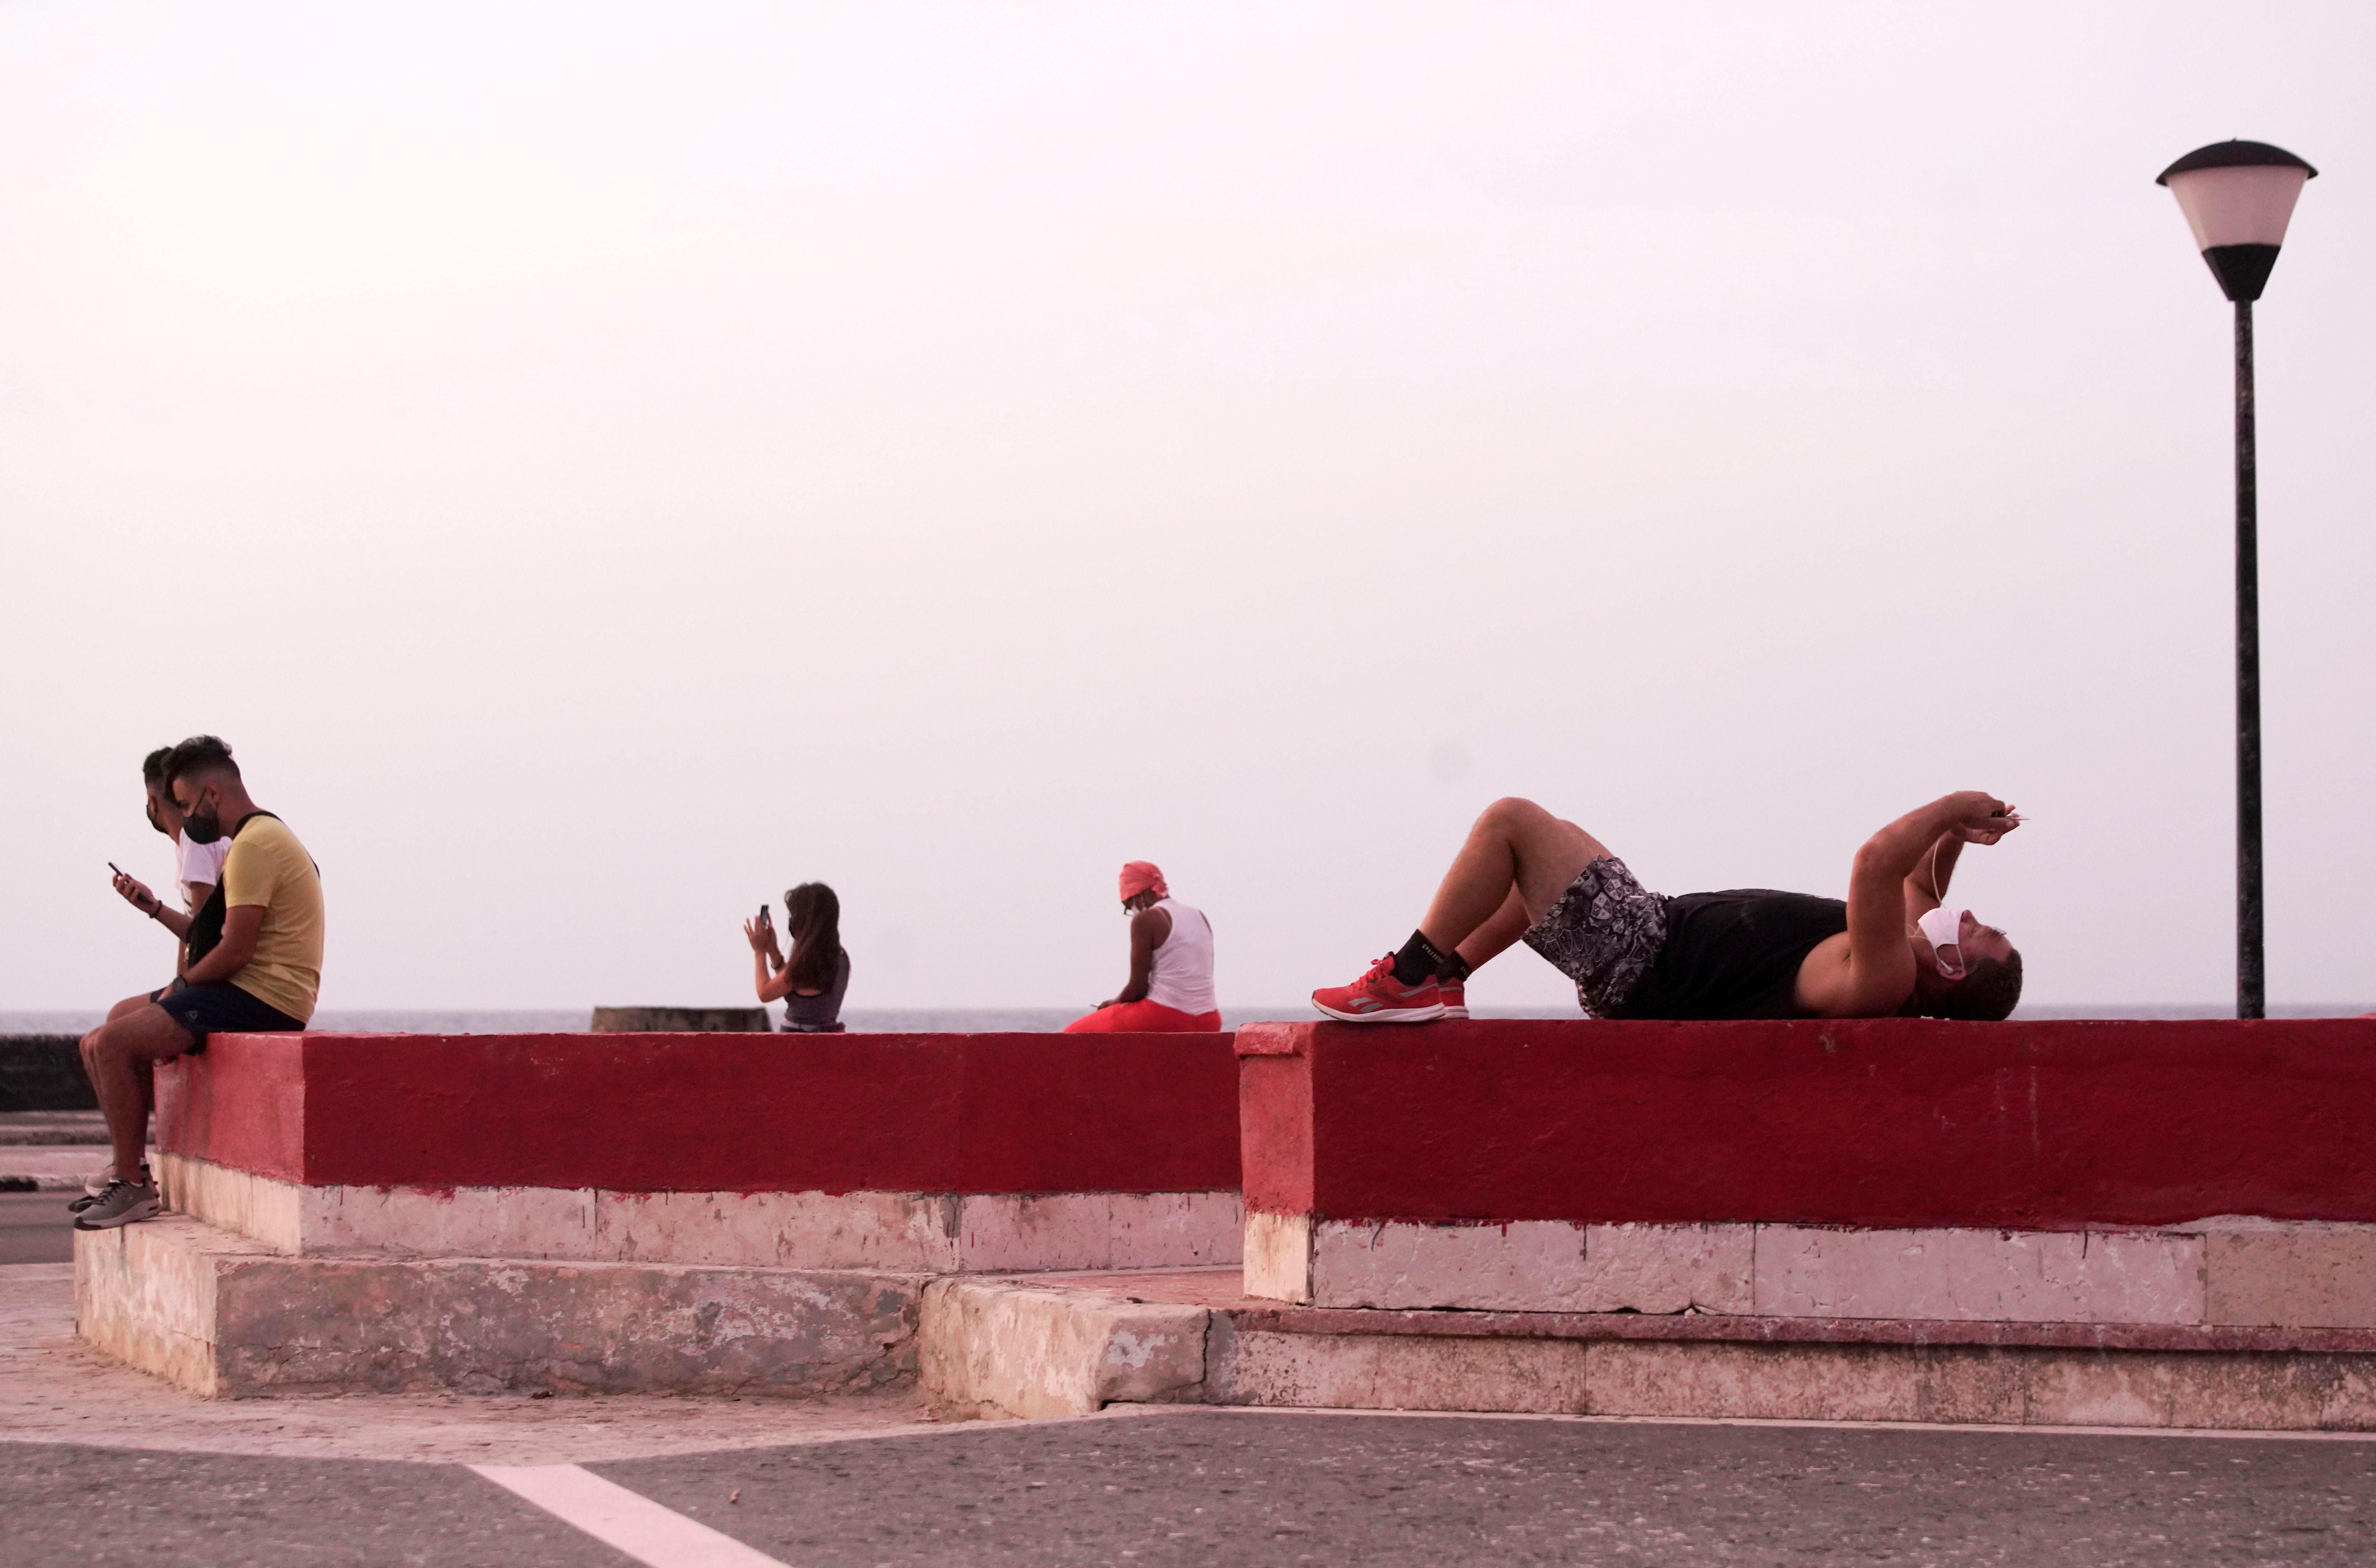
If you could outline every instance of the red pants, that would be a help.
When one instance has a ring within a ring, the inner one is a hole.
[[[1120,1032],[1220,1032],[1223,1027],[1219,1011],[1194,1016],[1146,1000],[1104,1007],[1065,1026],[1065,1033]]]

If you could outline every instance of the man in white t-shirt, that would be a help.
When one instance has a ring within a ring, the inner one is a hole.
[[[147,818],[153,828],[174,844],[175,878],[184,908],[176,911],[137,879],[119,871],[112,885],[127,902],[173,933],[177,945],[174,977],[160,989],[124,999],[110,1009],[109,1020],[157,1001],[180,985],[184,960],[182,945],[193,918],[215,891],[230,845],[228,836],[206,845],[195,842],[183,833],[184,814],[168,788],[164,768],[173,748],[164,746],[148,754],[143,763]],[[104,1170],[85,1182],[86,1199],[68,1206],[77,1210],[103,1189],[113,1172]],[[153,1081],[145,1071],[141,1080],[153,1106]]]

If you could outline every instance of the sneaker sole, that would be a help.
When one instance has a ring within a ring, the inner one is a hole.
[[[1423,1008],[1379,1010],[1364,1014],[1355,1014],[1335,1010],[1314,1000],[1313,1004],[1317,1011],[1335,1020],[1356,1024],[1422,1023],[1439,1020],[1444,1016],[1444,1010],[1440,1004]]]
[[[118,1215],[96,1220],[86,1218],[77,1218],[73,1228],[79,1230],[99,1230],[116,1228],[142,1221],[154,1217],[160,1212],[160,1201],[152,1199],[137,1205]]]
[[[1446,1020],[1466,1020],[1471,1016],[1466,1006],[1444,1006],[1440,1016]]]

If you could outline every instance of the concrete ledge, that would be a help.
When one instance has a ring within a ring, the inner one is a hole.
[[[1040,1418],[1088,1414],[1114,1401],[1146,1402],[1195,1397],[1205,1379],[1206,1308],[1148,1301],[1082,1289],[1037,1289],[1003,1282],[944,1279],[925,1287],[920,1371],[925,1396],[944,1411],[963,1416]]]
[[[1031,1283],[943,1279],[926,1287],[921,1377],[934,1400],[961,1414],[1040,1416],[1083,1414],[1112,1400],[1149,1399],[1249,1406],[1727,1418],[2282,1430],[2376,1430],[2376,1330],[1791,1319],[1697,1314],[1383,1312],[1259,1306],[1214,1294],[1212,1275],[1144,1276]],[[1148,1301],[1169,1284],[1173,1301]]]
[[[77,1336],[111,1356],[207,1397],[227,1393],[216,1352],[218,1286],[222,1276],[251,1265],[277,1262],[277,1254],[260,1243],[176,1217],[164,1216],[148,1222],[103,1231],[74,1232],[75,1322]]]
[[[620,1192],[591,1188],[311,1186],[169,1153],[155,1162],[167,1203],[175,1210],[293,1255],[355,1253],[824,1269],[867,1269],[927,1274],[1194,1266],[1236,1263],[1244,1229],[1235,1192],[952,1194],[875,1192]]]
[[[1249,1332],[1219,1313],[1208,1347],[1207,1401],[1235,1405],[1535,1412],[1668,1417],[2314,1431],[2376,1429],[2376,1355],[2221,1354],[1914,1345],[1752,1344],[1676,1340],[1506,1339]]]
[[[2338,1354],[2376,1356],[2376,1329],[1822,1318],[1678,1313],[1391,1311],[1277,1306],[1241,1302],[1228,1307],[1233,1322],[1245,1331],[1320,1336],[1520,1338],[1773,1344],[1851,1344],[2124,1350],[2195,1353]]]
[[[666,1392],[808,1396],[883,1387],[914,1376],[920,1279],[878,1274],[483,1260],[291,1257],[184,1218],[167,1216],[149,1223],[76,1235],[77,1330],[93,1346],[204,1396],[418,1391]]]

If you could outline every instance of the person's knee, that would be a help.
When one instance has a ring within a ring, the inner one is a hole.
[[[157,1059],[179,1054],[190,1048],[194,1039],[177,1018],[152,1004],[142,1009],[102,1025],[86,1038],[85,1055],[88,1065],[111,1067],[140,1059]]]
[[[1488,805],[1479,818],[1479,826],[1510,834],[1550,819],[1550,814],[1536,802],[1521,797],[1502,797]]]
[[[123,1041],[124,1031],[120,1020],[112,1019],[83,1038],[83,1054],[87,1063],[96,1064],[122,1060],[126,1053]]]

